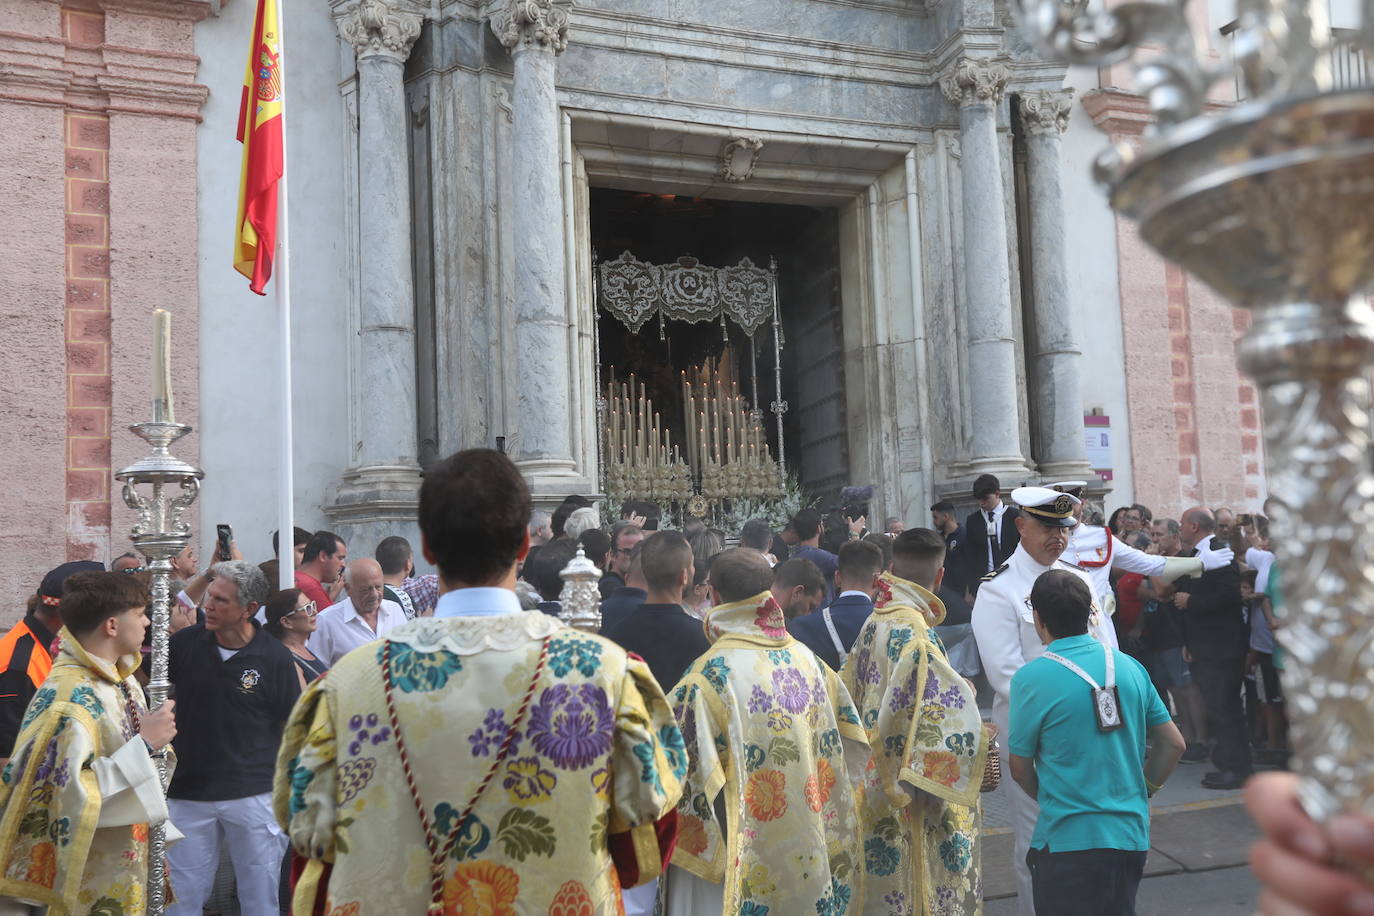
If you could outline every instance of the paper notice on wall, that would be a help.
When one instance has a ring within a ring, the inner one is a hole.
[[[1113,480],[1110,417],[1098,414],[1087,414],[1084,418],[1085,453],[1092,470],[1105,481]]]

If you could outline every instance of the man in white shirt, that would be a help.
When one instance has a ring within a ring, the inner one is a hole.
[[[307,643],[311,652],[327,661],[331,666],[351,650],[385,636],[406,621],[404,610],[396,602],[383,599],[385,584],[381,566],[374,559],[362,558],[348,566],[345,573],[348,597],[319,613],[316,630]]]

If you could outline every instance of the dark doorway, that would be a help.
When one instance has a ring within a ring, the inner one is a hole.
[[[590,191],[590,218],[593,246],[600,259],[614,259],[626,250],[640,260],[664,265],[688,255],[709,266],[730,266],[747,257],[763,268],[776,258],[783,341],[781,364],[786,464],[810,493],[830,497],[849,481],[844,382],[837,211],[827,208],[733,201],[595,188]],[[754,400],[750,353],[752,347],[757,375],[757,401],[774,458],[778,455],[775,416],[769,407],[775,399],[772,323],[765,323],[751,339],[735,324],[668,322],[661,328],[656,318],[635,333],[598,308],[602,381],[625,380],[632,372],[649,387],[649,393],[677,442],[683,437],[680,373],[706,361],[731,363],[742,394]]]

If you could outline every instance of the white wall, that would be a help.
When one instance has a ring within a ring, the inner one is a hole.
[[[1085,413],[1097,408],[1112,418],[1114,476],[1106,502],[1108,510],[1133,501],[1133,480],[1128,443],[1131,431],[1127,409],[1124,351],[1118,281],[1115,219],[1104,194],[1091,177],[1092,161],[1108,145],[1105,135],[1098,130],[1077,100],[1063,142],[1063,176],[1068,292],[1077,341],[1083,354],[1080,376]],[[1065,84],[1074,88],[1076,100],[1096,87],[1096,70],[1075,67],[1069,71]],[[1167,355],[1162,355],[1162,366],[1167,370]]]
[[[234,137],[255,3],[226,3],[221,13],[196,25],[196,50],[202,59],[198,78],[210,91],[198,137],[201,339],[200,367],[202,464],[206,474],[201,497],[201,556],[213,550],[215,524],[231,523],[244,556],[255,563],[269,558],[277,518],[278,430],[276,302],[271,284],[266,298],[252,294],[231,263],[242,148]],[[323,510],[348,454],[348,356],[350,346],[344,236],[343,119],[338,89],[340,45],[326,3],[289,3],[286,7],[287,140],[290,162],[294,450],[295,524],[312,530],[326,525]]]

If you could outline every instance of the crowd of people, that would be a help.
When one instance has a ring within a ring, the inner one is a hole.
[[[1212,759],[1204,786],[1237,788],[1257,760],[1281,764],[1287,754],[1276,642],[1277,576],[1265,518],[1197,507],[1169,520],[1136,505],[1094,519],[1082,480],[1004,491],[989,474],[973,485],[974,510],[961,520],[953,501],[930,506],[930,529],[892,518],[870,531],[865,491],[847,491],[836,511],[801,510],[779,531],[762,518],[727,533],[689,516],[681,530],[663,530],[660,506],[631,500],[612,521],[579,496],[538,513],[515,466],[497,452],[469,449],[427,471],[419,500],[423,559],[438,572],[417,576],[413,545],[398,535],[353,548],[332,531],[293,531],[293,553],[252,565],[230,541],[203,568],[190,547],[175,559],[169,671],[175,699],[146,710],[149,576],[136,555],[60,565],[41,580],[23,620],[0,641],[0,898],[56,912],[141,913],[147,896],[148,825],[166,824],[172,914],[202,914],[225,851],[242,913],[606,913],[728,914],[973,913],[981,901],[979,796],[1004,772],[1011,785],[1021,913],[1131,913],[1149,842],[1149,799],[1180,761]],[[560,624],[562,571],[579,550],[602,571],[599,636]],[[275,589],[281,562],[293,563],[295,588]],[[1293,849],[1276,842],[1267,861],[1289,864]],[[155,761],[172,774],[164,794]]]

